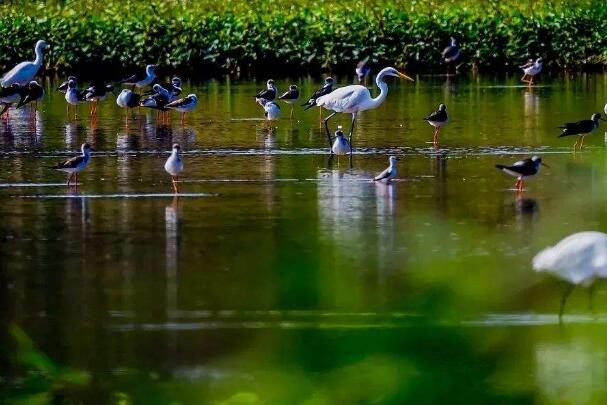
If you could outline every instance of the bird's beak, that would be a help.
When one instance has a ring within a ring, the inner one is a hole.
[[[550,166],[542,162],[541,165],[546,167],[549,168],[550,168]]]
[[[414,81],[414,79],[410,77],[403,73],[399,72],[396,73],[398,73],[398,77],[400,77],[402,79],[406,79],[412,81]]]
[[[607,122],[607,119],[604,118],[600,118],[600,120]]]

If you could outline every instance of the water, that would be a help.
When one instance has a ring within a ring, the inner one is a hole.
[[[604,127],[588,138],[585,151],[572,154],[573,138],[557,138],[559,125],[602,111],[607,91],[607,75],[547,79],[534,90],[519,86],[518,77],[445,80],[424,76],[414,83],[391,83],[388,99],[380,109],[361,114],[356,128],[354,158],[328,159],[326,138],[319,125],[317,110],[295,110],[294,120],[288,119],[289,106],[283,105],[283,119],[267,124],[252,97],[264,82],[211,82],[183,87],[199,95],[199,107],[182,127],[176,114],[170,127],[156,127],[155,114],[145,111],[125,129],[123,114],[110,99],[100,106],[98,120],[92,123],[82,105],[77,121],[66,120],[64,100],[49,84],[34,127],[22,112],[12,112],[10,124],[0,123],[0,318],[4,330],[17,324],[54,363],[87,373],[91,379],[84,387],[67,378],[59,390],[4,385],[23,395],[51,392],[74,400],[147,403],[183,402],[272,403],[432,402],[455,398],[465,402],[599,403],[606,393],[607,299],[599,284],[593,313],[588,310],[586,290],[576,288],[569,301],[562,327],[556,316],[565,283],[531,270],[531,257],[543,248],[578,230],[607,230],[605,206],[607,179]],[[513,191],[514,179],[494,169],[494,164],[511,162],[538,153],[550,167],[528,182],[522,198]],[[64,187],[65,175],[48,168],[72,153],[86,140],[96,151],[76,190]],[[183,147],[186,169],[176,198],[162,166],[174,141]],[[452,120],[442,132],[440,148],[431,147],[432,129],[421,120],[444,101]],[[368,180],[386,167],[388,154],[399,155],[399,179],[390,186]],[[25,366],[4,362],[3,375],[13,382]],[[303,79],[297,82],[307,96],[319,83]],[[349,117],[343,116],[338,121],[348,129]]]

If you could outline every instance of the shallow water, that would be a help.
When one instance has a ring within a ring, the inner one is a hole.
[[[607,361],[607,299],[599,284],[592,313],[583,288],[573,291],[561,326],[556,315],[565,283],[531,270],[531,259],[539,250],[572,233],[585,230],[607,230],[605,126],[587,138],[584,152],[572,153],[573,138],[557,138],[560,124],[601,112],[607,93],[607,75],[547,80],[535,89],[520,87],[518,77],[457,79],[423,77],[414,83],[391,83],[389,98],[380,109],[360,114],[354,138],[356,150],[351,163],[347,157],[330,159],[316,109],[305,112],[296,107],[294,119],[289,119],[289,106],[283,105],[283,118],[272,123],[261,121],[262,111],[251,97],[263,82],[210,82],[183,86],[199,95],[200,107],[181,125],[176,114],[169,127],[157,127],[154,113],[141,110],[125,129],[124,114],[110,99],[100,106],[98,119],[91,122],[83,105],[78,120],[66,120],[64,100],[49,84],[34,127],[24,111],[11,112],[10,124],[0,123],[0,288],[2,325],[18,324],[53,361],[91,373],[90,386],[66,391],[69,398],[115,400],[120,394],[142,403],[221,401],[280,403],[323,403],[435,401],[456,397],[466,402],[600,402],[606,393]],[[496,163],[507,163],[538,153],[550,167],[528,182],[522,197],[513,192],[514,179],[493,168]],[[64,175],[48,167],[72,153],[86,140],[96,151],[77,188],[67,189]],[[186,168],[177,198],[162,167],[173,142],[182,144]],[[432,129],[421,119],[444,101],[452,119],[442,132],[438,150],[431,146]],[[375,184],[369,180],[386,167],[388,154],[399,155],[399,178],[391,185]],[[310,79],[298,83],[307,96],[318,84]],[[3,369],[6,376],[15,375],[14,365]],[[347,129],[349,116],[339,120]]]

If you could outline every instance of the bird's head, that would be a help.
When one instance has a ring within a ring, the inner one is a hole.
[[[536,60],[536,63],[539,64],[543,63],[543,59],[540,57],[539,56]]]
[[[341,125],[340,124],[337,128],[337,131],[335,132],[335,136],[339,138],[343,137],[344,135],[343,130]]]
[[[410,77],[405,74],[400,72],[396,69],[392,67],[387,67],[383,69],[379,72],[379,73],[376,80],[378,81],[384,77],[387,76],[391,76],[412,81],[414,81],[414,79]]]
[[[90,144],[88,143],[84,143],[83,145],[82,143],[81,149],[83,153],[87,153],[93,151],[93,150]]]
[[[197,101],[197,96],[194,94],[190,94],[186,97],[188,97],[196,101]]]
[[[76,81],[77,80],[69,79],[67,84],[68,88],[72,89],[76,87],[77,84]]]
[[[454,47],[458,46],[458,42],[457,42],[456,38],[452,37],[450,39],[451,46],[455,46]]]
[[[390,156],[389,159],[390,165],[395,165],[398,159],[396,156]]]
[[[446,109],[447,109],[445,104],[440,104],[438,108],[438,110],[442,112],[442,111],[446,111]]]
[[[176,87],[180,88],[182,84],[182,80],[180,78],[176,76],[171,79],[171,84],[175,87]]]
[[[290,90],[297,90],[297,85],[290,85]]]
[[[131,90],[127,89],[122,89],[121,93],[120,91],[120,96],[125,96],[130,93],[131,93]]]
[[[152,88],[154,91],[155,92],[160,92],[160,91],[162,88],[162,86],[158,84],[154,84]]]
[[[334,79],[331,77],[326,77],[324,82],[325,86],[328,85],[332,85],[334,83]]]
[[[172,150],[176,152],[180,152],[181,150],[181,148],[179,144],[176,143],[172,145]]]
[[[275,84],[275,81],[273,79],[269,79],[267,82],[267,88],[270,89],[274,88]]]
[[[597,122],[597,124],[599,120],[606,121],[607,123],[607,120],[602,118],[600,113],[595,113],[591,116],[591,120]]]
[[[35,48],[37,52],[40,52],[48,48],[50,48],[49,47],[46,41],[42,40],[38,40],[40,41],[37,41]]]
[[[533,163],[535,163],[536,166],[542,165],[546,167],[550,167],[549,166],[543,163],[541,157],[534,155],[531,159]]]
[[[146,66],[146,73],[150,74],[154,73],[156,69],[156,65],[152,64],[150,64]]]
[[[33,80],[29,82],[28,85],[29,88],[32,89],[36,87],[39,87],[39,83],[38,85],[37,81]]]

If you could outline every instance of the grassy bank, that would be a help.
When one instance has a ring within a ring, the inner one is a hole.
[[[89,72],[93,69],[113,72],[152,61],[190,74],[204,76],[225,73],[254,74],[258,73],[293,74],[326,71],[349,72],[362,55],[370,55],[374,64],[381,65],[392,64],[413,71],[440,70],[440,52],[452,35],[458,38],[467,57],[467,67],[476,66],[481,71],[514,70],[517,64],[531,56],[542,55],[551,70],[580,69],[591,70],[607,68],[607,3],[598,0],[549,2],[481,1],[473,2],[458,0],[444,2],[388,0],[324,3],[318,0],[288,2],[277,0],[193,1],[189,0],[107,1],[27,1],[4,2],[0,8],[0,65],[9,66],[17,61],[32,57],[32,45],[38,38],[46,38],[53,47],[47,66],[58,71]]]

